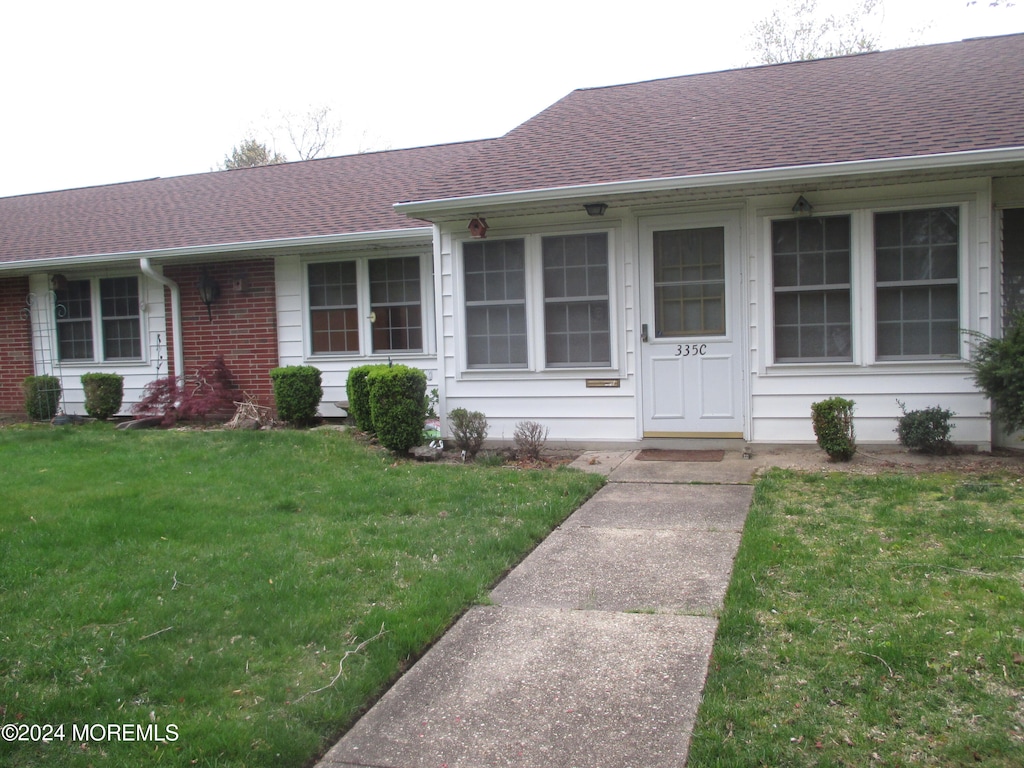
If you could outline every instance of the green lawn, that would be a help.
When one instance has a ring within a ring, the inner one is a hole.
[[[324,750],[385,687],[465,610],[601,484],[601,478],[568,470],[535,471],[467,466],[421,465],[374,452],[335,430],[254,432],[190,431],[120,432],[105,423],[71,428],[12,427],[0,430],[0,717],[5,737],[24,735],[30,741],[0,741],[0,764],[7,766],[302,766]],[[31,741],[48,733],[52,742]]]
[[[882,475],[875,477],[791,473],[775,470],[759,481],[730,584],[690,754],[690,766],[1024,766],[1024,484],[1019,475]]]

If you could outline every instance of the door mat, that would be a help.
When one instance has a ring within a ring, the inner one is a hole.
[[[653,449],[643,449],[634,458],[639,461],[661,461],[684,462],[721,462],[724,457],[724,450],[675,450]]]

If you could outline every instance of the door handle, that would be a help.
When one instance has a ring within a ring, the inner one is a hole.
[[[643,342],[647,342],[649,337],[648,334],[648,325],[645,323],[641,325],[641,338]]]

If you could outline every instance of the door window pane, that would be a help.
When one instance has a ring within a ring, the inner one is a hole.
[[[725,331],[725,236],[722,226],[654,232],[654,266],[655,336],[660,337],[724,335]]]

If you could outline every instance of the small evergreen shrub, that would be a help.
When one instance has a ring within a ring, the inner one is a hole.
[[[970,365],[976,386],[992,402],[991,417],[998,422],[1010,433],[1024,428],[1024,311],[1015,315],[1011,323],[1005,330],[1003,337],[998,339],[978,334],[971,334],[981,340],[974,345],[974,352]]]
[[[475,456],[480,449],[487,435],[489,425],[483,413],[476,411],[469,411],[463,408],[456,408],[448,414],[449,425],[452,433],[453,439],[460,450],[464,451],[467,457],[471,458]]]
[[[388,366],[380,364],[359,366],[351,369],[348,375],[346,383],[346,391],[349,405],[348,412],[352,417],[357,428],[364,432],[373,432],[373,425],[370,407],[370,395],[367,377],[372,370]]]
[[[538,460],[548,437],[548,429],[537,422],[531,421],[523,421],[516,424],[513,436],[517,457]]]
[[[270,373],[278,417],[295,426],[308,426],[316,422],[318,408],[323,395],[321,371],[313,366],[289,366],[272,369]]]
[[[381,445],[395,453],[404,453],[422,442],[426,409],[426,375],[422,370],[402,365],[389,366],[378,366],[369,372],[366,379],[368,385],[371,416],[374,431]]]
[[[853,422],[854,401],[838,397],[834,397],[812,404],[812,422],[818,445],[827,453],[832,461],[849,461],[855,453],[856,449]]]
[[[120,410],[123,400],[123,377],[117,374],[105,373],[87,373],[80,376],[83,387],[85,398],[84,406],[88,416],[101,420],[105,420],[114,415]]]
[[[47,375],[25,377],[22,387],[25,398],[25,408],[28,415],[31,419],[39,421],[47,421],[51,419],[57,414],[62,392],[60,382],[55,376]]]
[[[903,414],[898,420],[896,431],[900,443],[912,450],[932,454],[948,453],[952,448],[950,435],[953,425],[950,421],[955,414],[951,411],[937,406],[908,412],[903,402],[896,400]]]

